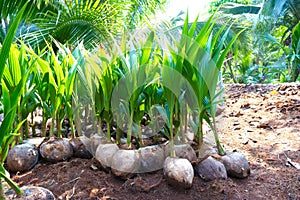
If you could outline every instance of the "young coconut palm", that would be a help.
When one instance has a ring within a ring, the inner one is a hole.
[[[138,143],[138,146],[143,146],[143,141],[142,134],[140,125],[143,117],[145,113],[145,96],[143,93],[147,87],[149,87],[155,78],[158,71],[153,62],[152,64],[154,45],[154,32],[151,32],[145,41],[139,44],[127,42],[123,39],[122,51],[124,55],[119,55],[119,66],[121,78],[115,88],[113,92],[113,97],[112,101],[114,112],[119,119],[123,119],[127,120],[127,143],[130,149],[132,146],[132,135]],[[119,121],[121,127],[124,122]],[[126,45],[130,46],[127,52]]]
[[[26,83],[21,95],[20,100],[18,103],[17,114],[17,123],[27,119],[28,115],[38,106],[38,101],[35,94],[34,85],[32,78],[27,76],[27,74],[32,74],[35,64],[36,60],[31,57],[27,52],[25,44],[21,44],[20,48],[15,44],[11,45],[10,53],[8,59],[7,65],[4,69],[3,76],[3,81],[10,92],[11,93],[17,88],[21,81],[24,81],[24,78],[27,78]],[[28,123],[26,121],[21,132],[23,132],[21,139],[24,137],[28,137],[29,133]]]
[[[14,91],[10,92],[6,86],[4,81],[2,81],[2,76],[6,67],[5,64],[10,52],[12,42],[18,26],[22,18],[22,16],[27,5],[26,3],[23,8],[19,11],[14,20],[11,24],[7,34],[2,45],[0,55],[0,78],[2,86],[3,101],[4,113],[4,119],[1,124],[0,129],[0,190],[0,198],[5,200],[4,192],[2,186],[2,179],[4,179],[15,191],[18,195],[22,195],[22,191],[7,175],[4,167],[4,163],[8,153],[10,144],[11,144],[14,138],[17,134],[16,133],[20,127],[22,123],[19,124],[13,132],[13,126],[18,103],[27,78],[29,74],[22,78],[22,79],[14,90]]]
[[[214,121],[216,109],[214,109],[215,99],[218,94],[215,93],[221,66],[228,51],[241,32],[236,35],[225,47],[224,42],[229,32],[229,28],[224,32],[225,26],[222,28],[214,35],[212,31],[214,26],[213,20],[214,16],[213,14],[197,34],[196,35],[197,18],[191,26],[189,26],[188,19],[188,14],[183,25],[181,38],[179,43],[176,43],[176,48],[171,48],[171,52],[178,52],[172,55],[175,61],[179,54],[183,59],[178,59],[177,65],[182,65],[182,74],[188,81],[193,91],[196,95],[197,101],[196,111],[192,100],[188,100],[190,108],[195,111],[197,128],[196,133],[196,137],[198,140],[199,147],[201,147],[203,140],[203,132],[202,128],[203,124],[203,120],[206,120],[212,128],[214,133],[217,146],[220,154],[224,154],[225,153],[220,143],[215,129],[215,125]],[[190,91],[186,91],[186,98],[190,99]],[[210,116],[214,120],[210,121]]]

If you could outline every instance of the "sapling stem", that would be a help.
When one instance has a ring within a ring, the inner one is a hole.
[[[174,149],[174,143],[173,128],[173,112],[171,108],[170,110],[170,125],[169,123],[170,129],[169,127],[170,135],[170,157],[176,157],[176,155]]]
[[[89,111],[88,113],[89,109],[89,106],[87,105],[86,104],[85,109],[84,113],[85,112],[84,122],[84,126],[85,128],[88,124]]]
[[[203,121],[200,115],[199,120],[197,133],[199,149],[200,150],[203,144]]]
[[[102,129],[102,122],[101,118],[98,118],[98,131],[97,131],[99,135],[102,135],[103,134]]]
[[[68,117],[71,129],[71,137],[72,139],[76,138],[75,129],[73,119],[73,115],[71,118],[70,116]]]
[[[71,137],[72,139],[76,138],[75,130],[73,122],[70,122],[71,132]]]
[[[118,127],[117,126],[116,135],[116,143],[119,144],[120,144],[120,139],[122,134],[122,130]]]
[[[50,127],[50,137],[53,137],[54,135],[54,128],[55,118],[55,114],[53,115],[54,117],[53,116],[51,120],[52,122],[52,123]]]
[[[43,137],[46,137],[46,129],[47,119],[45,113],[46,112],[43,112],[42,121],[42,133]]]
[[[132,133],[133,119],[132,121],[133,116],[133,112],[131,112],[131,117],[129,121],[128,131],[127,134],[127,144],[129,147],[130,149],[132,147],[131,140]]]
[[[109,122],[105,123],[107,124],[107,130],[106,137],[108,142],[111,142],[111,130],[110,132],[111,127],[111,123]]]
[[[188,106],[186,105],[183,111],[184,125],[184,134],[188,133],[187,132],[188,120],[188,111],[187,113]]]
[[[59,138],[62,138],[61,125],[62,123],[59,118],[60,118],[59,114],[57,111],[56,118],[56,122],[57,134]]]
[[[214,137],[217,147],[217,148],[219,155],[223,156],[223,155],[227,154],[226,153],[220,142],[216,129],[216,124],[215,117],[213,117],[213,131]]]
[[[36,135],[36,128],[35,130],[36,125],[34,119],[34,113],[32,110],[31,115],[31,122],[32,122],[31,126],[32,132],[32,136],[35,137]]]

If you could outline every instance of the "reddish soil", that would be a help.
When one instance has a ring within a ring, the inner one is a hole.
[[[187,190],[175,188],[167,184],[162,171],[138,175],[128,180],[122,180],[109,173],[92,166],[97,166],[94,160],[74,158],[66,162],[52,164],[42,161],[30,171],[25,173],[12,175],[15,182],[20,186],[27,185],[41,186],[47,188],[53,192],[57,199],[150,199],[198,199],[273,199],[286,199],[293,200],[300,199],[300,171],[287,163],[287,157],[294,162],[300,163],[300,84],[286,84],[282,85],[226,85],[226,109],[219,118],[218,129],[221,141],[228,152],[235,151],[243,153],[247,158],[251,167],[251,176],[245,179],[228,178],[227,180],[219,180],[208,182],[203,181],[199,176],[195,176],[192,188]],[[212,137],[208,134],[208,138]]]

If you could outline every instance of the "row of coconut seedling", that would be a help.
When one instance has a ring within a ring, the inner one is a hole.
[[[105,170],[110,170],[117,176],[123,178],[129,178],[139,173],[145,173],[163,169],[165,177],[170,184],[179,186],[185,188],[191,188],[195,172],[205,180],[212,180],[222,178],[227,178],[227,175],[239,178],[246,178],[250,173],[250,168],[247,160],[242,154],[234,152],[224,156],[218,156],[217,151],[209,142],[204,143],[206,150],[202,151],[201,155],[197,156],[193,148],[188,144],[179,144],[174,146],[176,157],[169,157],[170,147],[169,142],[159,145],[154,145],[132,150],[122,149],[117,145],[113,143],[107,143],[105,138],[96,134],[89,138],[85,136],[70,140],[63,138],[53,138],[43,141],[37,147],[31,142],[35,140],[29,140],[27,143],[14,146],[9,152],[6,163],[9,170],[14,171],[27,171],[34,167],[41,158],[50,162],[55,162],[66,161],[72,157],[78,157],[90,159],[94,157],[98,164],[98,167]]]
[[[42,111],[42,136],[47,136],[46,123],[48,119],[52,119],[52,123],[57,125],[50,128],[50,136],[54,135],[55,128],[58,137],[62,137],[62,123],[66,116],[70,123],[71,133],[73,137],[82,130],[80,119],[88,117],[87,112],[83,112],[81,104],[85,105],[90,104],[94,114],[93,123],[99,127],[99,133],[105,133],[109,142],[111,135],[110,131],[113,123],[118,123],[124,117],[128,119],[127,136],[127,144],[131,144],[132,135],[142,136],[138,130],[134,134],[135,124],[139,125],[145,113],[150,115],[154,110],[164,116],[166,127],[165,133],[173,144],[173,137],[178,133],[185,122],[184,126],[189,126],[185,116],[192,113],[194,125],[193,129],[196,136],[196,142],[201,146],[203,139],[202,124],[206,120],[211,126],[215,126],[214,119],[216,110],[214,106],[217,100],[216,86],[220,69],[228,51],[238,35],[225,46],[225,39],[229,33],[225,26],[218,30],[216,34],[212,31],[214,27],[213,15],[200,31],[196,31],[197,19],[190,28],[187,17],[179,38],[179,42],[175,41],[173,37],[160,38],[158,33],[146,33],[141,43],[134,43],[126,42],[132,35],[124,36],[124,41],[118,41],[121,45],[89,52],[80,45],[72,51],[58,44],[59,49],[56,53],[50,45],[37,54],[25,44],[13,44],[9,50],[9,58],[3,73],[2,89],[3,93],[3,104],[4,110],[9,110],[13,102],[16,115],[12,115],[8,120],[13,127],[9,127],[8,133],[13,132],[20,132],[20,141],[30,136],[30,125],[33,125],[32,134],[34,134],[34,123],[29,124],[26,119],[39,107]],[[215,133],[220,155],[224,153]],[[103,122],[107,125],[107,131],[100,130]],[[10,104],[4,105],[10,100]]]

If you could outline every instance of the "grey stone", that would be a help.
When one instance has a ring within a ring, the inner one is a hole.
[[[157,145],[152,145],[154,146],[149,146],[141,148],[137,151],[140,153],[140,163],[141,161],[139,172],[140,173],[155,171],[163,168],[164,160],[165,160],[164,151],[161,147]]]
[[[209,181],[217,179],[225,179],[227,178],[227,174],[225,166],[219,161],[210,156],[204,160],[200,163],[198,164],[197,168],[197,172],[199,176],[203,179],[207,181]]]
[[[140,155],[137,150],[119,150],[114,154],[111,167],[113,174],[122,178],[127,178],[138,172],[140,168]]]
[[[240,178],[245,178],[249,176],[250,174],[250,167],[248,162],[244,155],[240,153],[236,152],[229,154],[222,157],[222,161],[227,171],[228,175],[233,177]]]
[[[95,158],[101,165],[102,167],[106,168],[110,168],[112,164],[112,161],[113,157],[118,150],[119,152],[119,147],[115,144],[100,144],[97,149],[96,151]]]
[[[185,158],[189,160],[191,162],[193,162],[197,160],[197,157],[195,152],[193,148],[188,144],[180,144],[178,145],[174,145],[174,149],[175,151],[176,157],[181,158]],[[170,154],[170,145],[169,143],[165,146],[164,151],[165,149],[165,157],[168,157]]]
[[[42,143],[39,148],[41,156],[46,160],[51,162],[55,162],[64,161],[73,156],[73,149],[71,144],[68,139],[64,138],[50,138],[49,140]]]
[[[39,157],[37,148],[33,145],[29,144],[21,144],[13,147],[9,150],[8,155],[6,160],[7,164],[9,170],[16,172],[21,171],[21,172],[30,170],[32,168],[38,163],[38,157]]]
[[[107,141],[106,137],[102,136],[98,134],[95,134],[91,136],[90,139],[90,151],[94,156],[96,152],[99,145],[102,144],[106,144],[107,142]]]
[[[190,188],[192,185],[193,180],[194,176],[194,170],[189,160],[182,158],[177,158],[167,157],[164,163],[164,169],[163,167],[164,175],[169,184],[174,186],[177,187],[185,188]]]

